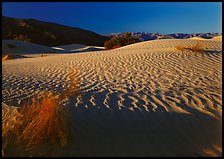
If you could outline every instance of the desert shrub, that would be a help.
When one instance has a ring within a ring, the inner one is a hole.
[[[60,105],[57,96],[50,93],[45,93],[40,99],[37,98],[33,98],[31,105],[27,104],[21,107],[20,112],[22,116],[21,123],[15,127],[15,132],[17,136],[16,143],[20,145],[25,143],[25,149],[29,149],[33,148],[33,147],[41,144],[47,142],[55,144],[58,144],[63,147],[67,143],[68,137],[68,126],[69,118],[68,109],[64,106]]]
[[[204,50],[202,46],[202,43],[197,43],[197,44],[191,47],[189,47],[190,50],[194,52],[203,52]]]
[[[68,108],[60,103],[67,97],[75,95],[77,92],[79,82],[75,77],[75,73],[71,73],[70,76],[71,84],[70,88],[60,93],[61,94],[50,92],[43,92],[37,96],[32,98],[32,100],[28,100],[19,110],[20,115],[22,116],[18,125],[17,123],[14,129],[13,133],[16,139],[15,144],[23,146],[25,150],[30,150],[37,146],[45,143],[49,143],[58,145],[63,147],[67,144],[69,135],[69,124],[70,116]]]
[[[111,48],[114,49],[121,47],[120,45],[116,45]]]
[[[204,49],[202,43],[198,42],[196,45],[190,46],[191,45],[187,46],[177,45],[174,47],[179,51],[190,50],[194,52],[202,52],[206,49]]]
[[[16,48],[16,45],[10,44],[6,44],[7,48]]]
[[[2,55],[2,60],[4,61],[8,60],[8,55]]]
[[[104,45],[106,49],[112,49],[127,45],[139,42],[142,41],[138,38],[136,38],[131,35],[131,33],[127,32],[121,37],[117,36],[116,36],[105,42]]]

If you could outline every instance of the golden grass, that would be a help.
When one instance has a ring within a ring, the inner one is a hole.
[[[194,46],[190,47],[190,50],[194,52],[203,52],[204,50],[202,46],[202,43],[198,43]]]
[[[188,45],[190,46],[186,46],[178,45],[174,47],[179,51],[190,50],[194,52],[199,52],[200,53],[204,51],[205,49],[204,50],[203,46],[201,42],[199,42],[195,45],[192,46]]]
[[[183,51],[185,48],[186,50],[186,48],[180,45],[178,45],[174,47],[176,48],[176,49],[180,51]]]
[[[35,147],[45,143],[49,143],[58,145],[63,147],[67,144],[69,135],[69,125],[70,115],[67,107],[60,104],[60,101],[69,96],[75,95],[77,92],[79,82],[75,79],[75,73],[69,75],[72,80],[71,87],[65,91],[60,94],[49,92],[43,92],[39,99],[38,97],[33,98],[31,102],[25,104],[18,110],[21,115],[20,122],[14,126],[13,133],[15,137],[15,144],[19,145],[24,146],[24,150],[30,150]],[[4,151],[2,148],[2,155],[4,155]]]
[[[2,55],[2,60],[4,61],[8,60],[8,55],[4,55],[3,57]]]
[[[22,124],[16,126],[15,130],[17,130],[15,132],[17,136],[16,143],[19,144],[25,144],[25,148],[28,149],[32,148],[43,143],[47,143],[58,144],[63,147],[64,146],[65,146],[68,140],[69,125],[69,116],[67,107],[63,106],[61,106],[57,96],[50,93],[46,93],[40,98],[42,99],[33,99],[33,100],[30,106],[26,105],[22,106],[20,110],[20,114],[23,115],[22,120]]]

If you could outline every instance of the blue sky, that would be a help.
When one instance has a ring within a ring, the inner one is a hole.
[[[141,31],[146,32],[171,33],[194,33],[217,32],[222,32],[222,2],[2,2],[2,15],[17,18],[32,18],[44,21],[53,22],[70,26],[77,27],[96,32],[100,34],[108,34],[114,32],[124,32],[128,31],[133,32]]]

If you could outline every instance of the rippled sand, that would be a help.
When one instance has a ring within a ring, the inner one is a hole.
[[[80,81],[80,89],[78,95],[65,99],[62,103],[70,107],[70,111],[72,115],[72,136],[68,145],[62,149],[52,147],[47,149],[43,148],[30,153],[30,154],[19,152],[15,155],[21,156],[25,155],[42,156],[222,156],[222,150],[221,120],[222,112],[222,40],[200,40],[194,39],[182,40],[167,39],[142,42],[112,50],[96,52],[69,54],[3,61],[2,80],[2,98],[3,102],[9,105],[20,106],[31,96],[39,93],[44,90],[53,90],[60,93],[70,87],[71,83],[70,78],[71,73],[75,73],[75,77]],[[189,45],[194,45],[198,42],[202,43],[205,50],[203,53],[195,53],[187,50],[182,52],[175,49],[176,45],[188,46]],[[13,155],[8,150],[8,156]]]

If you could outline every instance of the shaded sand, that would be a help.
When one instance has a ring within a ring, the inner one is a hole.
[[[27,56],[19,55],[2,55],[2,59],[3,61],[8,60],[16,59],[23,58],[27,58]]]
[[[2,55],[15,54],[36,54],[49,53],[56,52],[56,50],[51,48],[52,47],[43,46],[45,45],[40,45],[32,43],[26,42],[15,40],[2,40]],[[10,48],[9,49],[8,44],[15,46],[14,48]]]
[[[79,44],[72,44],[68,45],[62,45],[54,47],[52,47],[52,48],[60,50],[67,50],[67,51],[79,49],[86,47],[85,45]]]
[[[73,44],[69,45],[64,45],[55,47],[51,47],[57,50],[60,50],[66,53],[66,52],[69,53],[83,52],[98,51],[105,50],[105,47],[95,46],[87,46],[79,44]]]
[[[222,106],[222,42],[213,40],[200,40],[206,50],[202,53],[195,53],[188,50],[182,52],[175,49],[175,45],[195,45],[199,40],[192,40],[164,39],[137,43],[135,44],[112,50],[85,53],[67,54],[42,58],[31,58],[3,61],[2,80],[2,98],[3,102],[9,105],[20,106],[30,97],[35,94],[39,94],[42,90],[53,90],[59,93],[71,86],[70,74],[77,71],[75,75],[80,82],[80,89],[78,95],[63,100],[62,103],[70,108],[71,118],[71,134],[69,142],[66,147],[62,148],[47,144],[39,147],[29,152],[23,152],[21,148],[9,144],[5,151],[5,156],[222,156],[222,132],[221,128]]]

